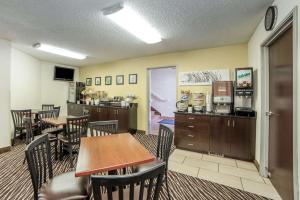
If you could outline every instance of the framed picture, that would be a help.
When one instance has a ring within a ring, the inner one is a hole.
[[[119,85],[124,85],[124,75],[117,75],[116,78],[116,84]]]
[[[129,74],[129,84],[137,84],[137,74]]]
[[[101,77],[95,77],[95,85],[101,85]]]
[[[92,78],[86,78],[86,86],[91,86],[92,84]]]
[[[106,76],[105,79],[105,85],[111,85],[112,83],[112,76]]]

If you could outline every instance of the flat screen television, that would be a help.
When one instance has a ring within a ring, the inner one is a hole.
[[[70,68],[66,68],[57,66],[55,66],[54,75],[54,80],[69,81],[73,81],[74,79],[74,69]]]

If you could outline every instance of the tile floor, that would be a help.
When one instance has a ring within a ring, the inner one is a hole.
[[[185,174],[221,184],[242,190],[260,195],[268,198],[275,199],[281,199],[277,192],[271,183],[269,179],[261,177],[258,172],[258,171],[253,163],[228,158],[224,158],[215,156],[202,154],[178,149],[175,149],[169,159],[169,170]]]

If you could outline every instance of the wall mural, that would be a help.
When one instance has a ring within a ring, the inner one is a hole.
[[[203,71],[185,72],[179,72],[179,85],[183,86],[184,85],[211,85],[213,81],[229,81],[230,79],[230,70],[228,69],[223,69],[219,70],[207,70]]]

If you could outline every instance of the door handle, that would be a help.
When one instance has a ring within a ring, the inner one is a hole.
[[[191,128],[194,128],[196,126],[191,125],[187,127]]]
[[[194,120],[196,118],[192,117],[187,118],[190,120]]]
[[[235,126],[235,120],[233,120],[232,125],[233,129]]]
[[[190,134],[188,134],[188,137],[194,138],[194,135]]]
[[[266,114],[266,116],[274,116],[274,115],[278,116],[280,115],[271,111],[267,111]]]
[[[230,127],[230,120],[228,118],[227,126]]]

